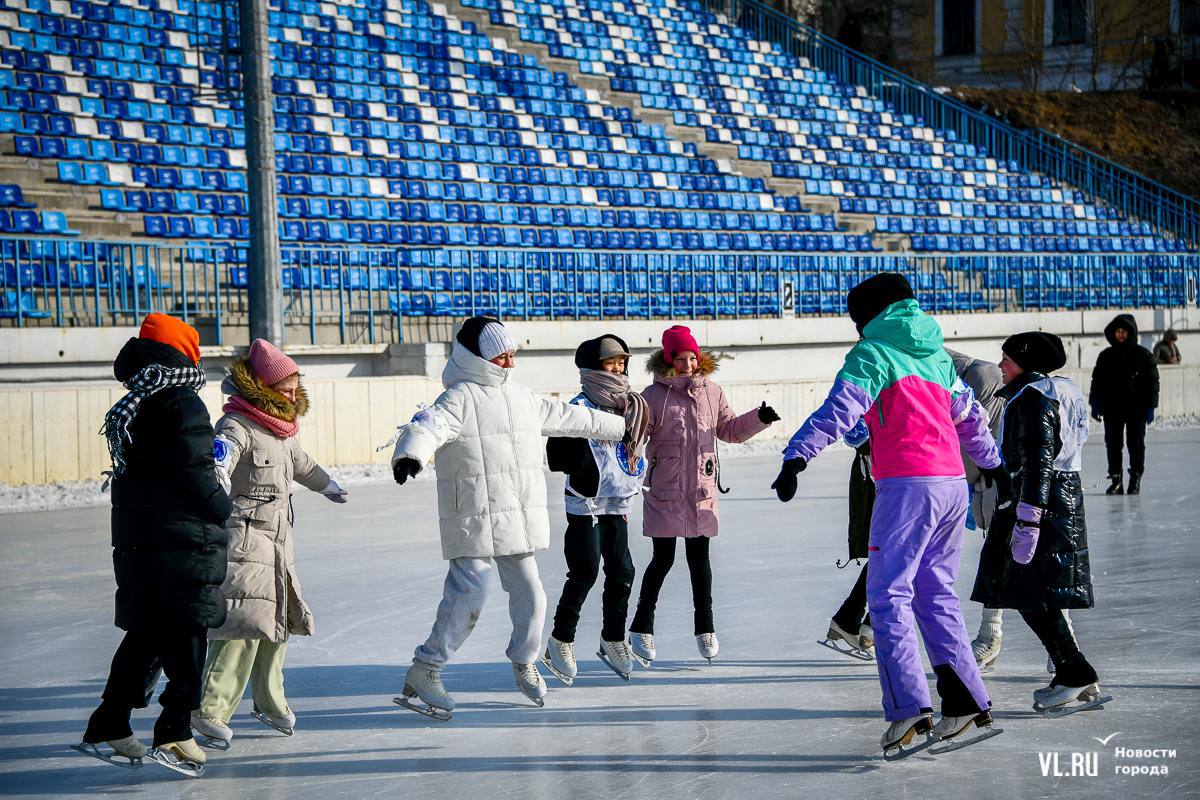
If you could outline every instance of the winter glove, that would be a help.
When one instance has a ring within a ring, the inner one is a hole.
[[[980,470],[986,487],[995,485],[997,489],[997,508],[1002,509],[1010,506],[1013,499],[1014,490],[1011,478],[1006,468],[1002,464],[996,467]]]
[[[417,475],[422,469],[421,465],[417,460],[407,457],[403,457],[393,463],[393,475],[396,482],[401,485],[405,484],[408,479]]]
[[[843,441],[849,446],[856,449],[868,440],[869,436],[869,432],[864,420],[860,419],[843,437]]]
[[[1102,421],[1102,415],[1098,407],[1093,405],[1091,408],[1091,415],[1094,420],[1098,422]]]
[[[1018,506],[1016,522],[1013,529],[1010,540],[1010,548],[1013,559],[1018,563],[1025,565],[1032,562],[1037,545],[1044,509],[1021,502]]]
[[[343,489],[331,478],[328,484],[322,491],[321,494],[331,501],[339,504],[343,504],[347,502],[347,492]]]
[[[781,420],[781,418],[773,408],[768,406],[764,400],[762,404],[757,410],[757,414],[759,421],[765,424],[770,424]]]
[[[807,467],[806,459],[795,457],[784,461],[779,474],[770,487],[775,490],[780,502],[788,502],[794,497],[798,486],[797,475]]]
[[[1152,408],[1147,410],[1146,417],[1146,424],[1150,424],[1154,421],[1155,415],[1155,409]]]

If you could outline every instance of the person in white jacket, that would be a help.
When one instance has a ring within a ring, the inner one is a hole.
[[[512,379],[516,346],[508,330],[496,319],[473,316],[460,328],[442,379],[446,389],[432,405],[419,411],[399,433],[391,461],[396,482],[403,485],[436,455],[437,486],[442,552],[450,564],[434,626],[427,640],[417,648],[401,695],[394,702],[439,720],[449,720],[454,703],[441,681],[440,671],[470,634],[483,608],[493,570],[497,573],[508,595],[513,631],[506,654],[512,662],[518,689],[541,707],[547,686],[534,663],[541,651],[546,600],[533,553],[549,546],[549,521],[543,461],[544,436],[570,436],[611,441],[624,438],[627,426],[620,416],[551,400]]]

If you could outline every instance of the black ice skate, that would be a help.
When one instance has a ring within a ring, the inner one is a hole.
[[[1119,474],[1109,476],[1111,483],[1104,493],[1107,495],[1122,495],[1125,493],[1121,475]]]
[[[921,714],[901,721],[891,723],[881,739],[881,746],[883,750],[883,757],[888,761],[897,761],[913,755],[929,747],[934,743],[932,718],[930,714]],[[919,737],[920,741],[914,742]]]
[[[993,727],[993,722],[990,712],[986,712],[957,717],[943,717],[934,728],[932,733],[935,740],[929,747],[930,754],[943,754],[975,744],[1003,733],[1003,729]]]
[[[1078,712],[1101,708],[1115,699],[1111,695],[1101,696],[1099,683],[1093,683],[1088,686],[1082,687],[1054,686],[1036,693],[1033,709],[1047,718],[1059,718]]]
[[[1126,493],[1130,495],[1136,495],[1140,494],[1141,474],[1130,470],[1128,486]]]
[[[127,769],[140,769],[144,758],[150,750],[144,744],[131,735],[122,739],[109,742],[97,743],[82,742],[77,745],[72,745],[70,749],[113,765]]]

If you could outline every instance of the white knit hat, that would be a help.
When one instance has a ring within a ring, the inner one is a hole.
[[[505,327],[500,322],[491,322],[484,326],[479,335],[478,346],[480,357],[486,360],[491,360],[502,354],[517,350],[517,344]]]

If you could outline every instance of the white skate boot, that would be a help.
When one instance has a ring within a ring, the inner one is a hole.
[[[1101,696],[1099,682],[1083,687],[1071,687],[1060,685],[1052,685],[1043,690],[1035,691],[1033,709],[1048,718],[1058,718],[1078,712],[1101,707],[1114,699],[1111,695]]]
[[[577,664],[574,652],[573,643],[560,641],[551,636],[548,641],[546,652],[540,660],[556,678],[566,686],[571,686],[577,674]]]
[[[993,672],[997,664],[1002,644],[1001,636],[992,638],[977,638],[972,641],[972,651],[981,674]]]
[[[697,635],[695,636],[699,654],[703,657],[707,659],[710,664],[717,655],[719,651],[719,643],[715,633],[710,632]]]
[[[234,733],[230,727],[217,718],[208,716],[202,716],[199,711],[193,711],[191,715],[191,726],[197,737],[197,741],[201,746],[223,751],[229,749]]]
[[[891,761],[903,759],[929,747],[935,741],[932,734],[933,724],[931,714],[922,714],[899,721],[892,722],[881,738],[881,746],[885,760]],[[913,744],[913,739],[921,738],[919,742]]]
[[[626,641],[619,641],[611,642],[602,640],[597,656],[615,673],[625,681],[629,681],[633,666],[633,656]]]
[[[440,675],[440,670],[424,664],[414,662],[406,674],[402,695],[393,699],[396,704],[439,721],[450,721],[455,704],[443,685]],[[413,698],[418,698],[420,702],[416,702]]]
[[[874,636],[873,629],[869,623],[862,623],[859,629],[859,642],[860,646],[863,650],[870,651],[873,658],[874,654]]]
[[[656,657],[656,652],[653,634],[631,632],[629,641],[632,654],[637,661],[645,668],[650,669]]]
[[[954,717],[943,716],[933,728],[932,734],[935,742],[929,746],[930,753],[939,754],[963,748],[1001,734],[1004,730],[993,727],[991,713],[986,711],[980,713]]]
[[[843,628],[836,621],[831,620],[825,640],[818,640],[818,643],[836,652],[861,661],[874,661],[873,632],[869,626],[860,626],[859,633],[851,633]],[[866,644],[862,632],[864,627],[868,633]]]
[[[142,765],[142,760],[151,750],[135,736],[131,735],[123,738],[102,743],[94,743],[82,742],[78,745],[72,745],[71,749],[117,766],[128,769],[139,769]],[[106,745],[108,750],[101,749],[100,744]]]
[[[193,738],[169,743],[151,749],[149,753],[150,759],[166,767],[189,777],[200,777],[203,773],[206,760],[206,755]]]
[[[520,664],[513,662],[513,672],[519,691],[539,707],[544,707],[544,698],[547,692],[546,684],[535,663]]]
[[[296,719],[294,714],[290,709],[286,709],[284,716],[271,715],[261,711],[255,706],[252,711],[252,715],[255,719],[287,736],[293,736]]]

